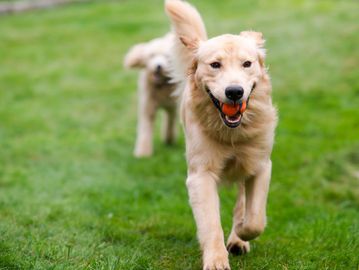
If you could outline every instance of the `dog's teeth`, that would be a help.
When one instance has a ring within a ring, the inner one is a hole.
[[[225,117],[228,122],[234,124],[232,123],[236,123],[240,121],[241,117],[241,115],[240,115],[234,119],[230,118],[231,117],[225,116]]]

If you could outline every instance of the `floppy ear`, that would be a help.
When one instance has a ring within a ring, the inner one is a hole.
[[[184,36],[180,36],[179,38],[182,44],[188,49],[192,51],[195,51],[199,46],[200,40],[196,38],[191,39],[190,37]]]
[[[125,57],[124,62],[124,66],[127,68],[144,68],[146,64],[146,59],[144,51],[146,45],[143,43],[135,45],[131,48]]]
[[[261,32],[249,31],[244,31],[239,34],[242,36],[248,38],[254,41],[257,46],[258,50],[259,61],[262,67],[263,65],[264,67],[265,54],[265,50],[264,46],[265,42],[263,35]]]

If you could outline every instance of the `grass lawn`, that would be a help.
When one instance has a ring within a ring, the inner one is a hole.
[[[195,234],[195,227],[185,188],[186,167],[184,157],[184,141],[182,133],[175,147],[163,147],[158,131],[155,140],[155,157],[138,161],[132,157],[136,122],[136,90],[137,72],[122,70],[122,58],[130,45],[164,34],[169,28],[162,1],[122,0],[75,5],[0,17],[0,269],[201,269],[200,253]],[[267,40],[268,56],[267,61],[273,81],[274,101],[279,110],[280,118],[273,155],[273,174],[268,207],[268,225],[264,234],[252,243],[252,252],[243,257],[230,257],[232,269],[359,269],[359,29],[358,18],[359,2],[326,0],[222,1],[192,0],[202,12],[211,36],[226,32],[238,33],[246,28],[263,31]],[[222,221],[226,236],[230,231],[232,209],[235,198],[235,187],[222,187],[221,192]]]

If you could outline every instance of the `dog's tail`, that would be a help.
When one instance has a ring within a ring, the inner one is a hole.
[[[207,38],[206,30],[202,18],[196,9],[188,3],[180,0],[165,0],[165,10],[170,19],[173,30],[175,34],[174,51],[175,62],[174,65],[174,79],[182,82],[187,75],[189,67],[191,66],[193,59],[200,42],[206,40]]]

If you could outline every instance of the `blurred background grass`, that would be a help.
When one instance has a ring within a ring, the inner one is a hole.
[[[145,160],[137,160],[132,157],[136,119],[136,90],[137,72],[122,70],[122,57],[131,45],[165,34],[169,28],[161,0],[125,0],[87,3],[0,17],[0,269],[200,269],[200,253],[195,235],[195,228],[185,189],[186,166],[184,159],[184,142],[182,133],[176,146],[170,148],[163,146],[157,133],[155,141],[155,157]],[[193,0],[203,15],[211,36],[227,32],[236,33],[246,29],[262,30],[267,40],[267,63],[273,81],[274,101],[279,110],[280,118],[273,155],[273,174],[268,207],[268,226],[264,234],[253,242],[251,253],[243,257],[231,257],[232,269],[358,269],[359,239],[359,32],[358,17],[359,1],[308,0],[240,1],[235,0],[217,1]],[[236,189],[227,187],[221,190],[223,227],[228,235]]]

